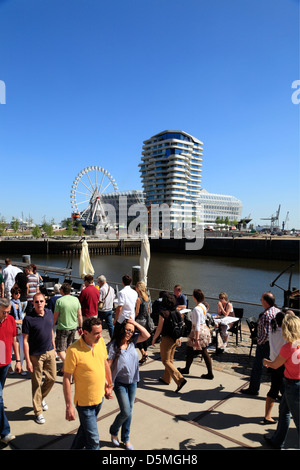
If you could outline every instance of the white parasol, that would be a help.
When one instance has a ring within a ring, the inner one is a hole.
[[[147,280],[148,270],[150,262],[150,245],[149,240],[147,236],[144,236],[142,240],[141,246],[140,261],[140,266],[141,270],[140,271],[140,277],[141,281],[145,283],[147,286]]]
[[[81,278],[83,278],[87,275],[89,274],[93,275],[95,271],[91,263],[88,247],[88,243],[84,240],[83,239],[80,258],[79,269],[79,274]]]

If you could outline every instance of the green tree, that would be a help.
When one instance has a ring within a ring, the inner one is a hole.
[[[33,229],[32,231],[32,235],[36,238],[40,238],[41,236],[41,231],[39,227],[39,226],[36,225]]]
[[[14,231],[14,232],[18,232],[18,231],[20,224],[19,220],[18,220],[13,217],[11,222],[11,226]]]
[[[47,235],[48,237],[53,236],[53,228],[51,222],[50,224],[46,222],[45,221],[42,225],[43,232],[44,231]]]

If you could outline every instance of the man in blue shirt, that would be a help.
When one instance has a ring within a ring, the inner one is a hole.
[[[22,327],[23,337],[23,345],[25,358],[27,366],[27,370],[31,372],[32,388],[32,397],[35,416],[35,421],[39,424],[44,424],[45,420],[42,411],[45,411],[49,408],[45,401],[45,398],[53,387],[56,379],[56,364],[53,325],[53,312],[45,307],[45,296],[41,293],[37,293],[33,298],[33,311],[25,316]],[[46,377],[43,383],[43,372]]]
[[[183,293],[182,295],[182,290],[180,285],[175,285],[174,290],[174,294],[176,302],[176,307],[178,310],[182,309],[187,308],[187,300],[185,295]]]

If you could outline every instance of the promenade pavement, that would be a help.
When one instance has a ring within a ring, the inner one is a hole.
[[[265,398],[269,388],[269,375],[264,373],[259,396],[253,397],[241,394],[240,390],[248,386],[248,382],[255,350],[249,358],[250,344],[249,335],[245,329],[239,346],[235,346],[235,338],[230,337],[228,349],[222,354],[217,356],[212,352],[214,375],[214,380],[205,380],[200,378],[201,374],[206,372],[204,361],[199,358],[195,359],[185,385],[179,393],[175,393],[176,384],[164,385],[157,380],[163,373],[158,344],[148,349],[149,359],[140,369],[141,380],[137,392],[130,439],[135,449],[151,452],[188,451],[190,455],[199,450],[265,450],[269,449],[263,436],[272,434],[277,426],[263,424]],[[65,450],[69,448],[79,425],[77,414],[74,422],[65,421],[65,404],[62,387],[62,377],[58,376],[55,385],[46,400],[49,408],[44,414],[47,423],[40,425],[35,423],[31,398],[31,377],[14,374],[8,376],[4,390],[4,399],[6,414],[11,426],[11,432],[17,437],[5,446],[1,444],[2,450]],[[98,424],[102,455],[129,455],[122,445],[118,448],[113,447],[110,440],[109,428],[119,409],[115,396],[112,400],[105,400],[99,415]],[[294,423],[292,419],[285,449],[291,450],[298,449],[298,438]],[[176,366],[183,367],[185,362],[185,338],[182,345],[177,351],[175,357]],[[278,402],[274,404],[273,418],[278,417]],[[105,328],[102,333],[106,343],[110,340]],[[61,363],[57,362],[59,370]]]

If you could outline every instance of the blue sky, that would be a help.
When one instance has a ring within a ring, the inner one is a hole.
[[[292,82],[300,80],[299,63],[299,0],[42,0],[0,0],[0,80],[5,83],[6,103],[0,105],[1,217],[32,217],[37,224],[44,218],[59,221],[71,215],[70,194],[72,182],[81,169],[91,165],[99,165],[111,173],[121,190],[142,189],[138,165],[140,161],[143,141],[162,130],[184,130],[203,141],[203,162],[202,187],[211,192],[234,195],[243,201],[243,217],[251,214],[254,224],[262,224],[261,218],[271,217],[281,204],[280,222],[289,214],[289,228],[300,228],[299,185],[299,104],[292,103]]]

